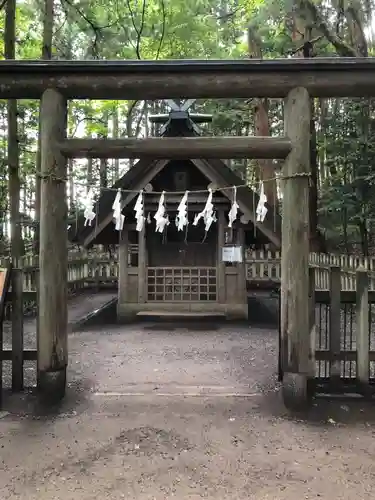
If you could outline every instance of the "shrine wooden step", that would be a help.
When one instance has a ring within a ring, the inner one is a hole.
[[[147,311],[140,311],[136,314],[138,318],[151,319],[156,319],[176,321],[193,321],[218,320],[218,319],[222,320],[226,318],[225,313],[221,312],[206,312],[174,311],[155,311],[149,310]]]

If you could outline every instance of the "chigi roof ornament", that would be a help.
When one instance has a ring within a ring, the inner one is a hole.
[[[196,134],[200,135],[202,132],[201,128],[196,124],[201,123],[207,123],[212,121],[212,115],[208,114],[194,113],[188,113],[191,106],[195,103],[196,99],[188,99],[182,102],[177,102],[180,100],[164,99],[164,103],[170,108],[169,114],[163,114],[151,115],[149,118],[151,122],[163,124],[160,130],[160,135],[164,135],[167,131],[171,124],[171,121],[183,121],[188,122],[189,128],[193,130]]]

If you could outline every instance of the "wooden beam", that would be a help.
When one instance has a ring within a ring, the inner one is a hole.
[[[307,385],[311,374],[309,357],[310,351],[309,290],[309,185],[310,163],[309,149],[310,137],[310,97],[305,88],[297,88],[290,92],[285,102],[285,132],[292,142],[292,151],[285,162],[283,170],[284,185],[282,229],[281,272],[281,340],[283,380],[283,394],[284,404],[291,409],[301,409],[307,405],[309,393]]]
[[[324,361],[328,362],[332,361],[336,359],[347,362],[357,362],[357,350],[342,350],[334,357],[332,352],[329,350],[320,350],[315,352],[316,361]],[[368,358],[370,362],[375,362],[375,351],[369,351]],[[353,383],[357,383],[355,379],[353,379]]]
[[[41,200],[39,275],[38,342],[38,386],[42,394],[48,401],[61,398],[65,394],[66,378],[66,369],[68,361],[67,338],[68,327],[67,314],[67,294],[68,290],[67,275],[67,227],[66,223],[67,213],[65,182],[61,180],[67,176],[65,159],[56,147],[56,142],[64,137],[66,130],[67,107],[65,98],[55,90],[49,89],[43,95],[41,102]]]
[[[144,99],[148,100],[182,98],[239,98],[260,97],[283,98],[294,88],[300,86],[306,88],[312,97],[375,97],[375,58],[339,58],[328,58],[263,60],[228,60],[128,61],[0,61],[0,99],[38,99],[48,87],[57,89],[68,99]]]
[[[340,299],[341,304],[356,304],[357,298],[357,291],[353,290],[341,290]],[[329,290],[315,290],[315,298],[316,304],[320,304],[329,305],[331,301],[330,292]],[[369,304],[375,304],[375,291],[371,290],[368,290],[368,298]]]
[[[33,361],[37,360],[37,350],[27,349],[22,351],[23,352],[22,356],[24,361]],[[12,350],[5,349],[7,350],[3,350],[0,354],[0,360],[7,361],[11,361],[13,357]]]
[[[60,152],[68,158],[135,158],[148,157],[154,159],[194,159],[205,158],[228,159],[248,158],[285,159],[291,148],[290,140],[286,138],[262,137],[236,137],[165,137],[110,139],[68,139],[59,144]]]

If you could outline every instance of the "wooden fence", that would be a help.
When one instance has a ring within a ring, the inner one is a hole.
[[[337,266],[332,266],[329,272],[329,290],[315,290],[314,296],[311,303],[315,310],[311,316],[313,323],[311,327],[315,339],[311,339],[315,345],[316,383],[316,390],[331,393],[354,392],[367,396],[374,394],[375,370],[375,292],[369,290],[370,272],[363,267],[358,269],[355,274],[356,291],[342,289],[341,269]]]
[[[72,288],[87,284],[96,284],[100,286],[107,283],[116,282],[118,275],[118,267],[117,258],[107,254],[95,255],[80,253],[73,253],[69,255],[68,264],[68,281]],[[23,276],[23,289],[25,296],[29,298],[34,296],[36,292],[39,267],[39,260],[38,256],[28,256],[22,258],[16,267],[22,270]],[[4,266],[7,262],[6,260],[0,261],[0,267]]]
[[[118,276],[118,259],[116,253],[103,252],[99,254],[94,253],[70,252],[68,264],[68,281],[72,290],[89,285],[95,285],[99,287],[116,284]],[[365,258],[343,255],[310,253],[310,267],[315,268],[315,284],[317,290],[328,290],[330,285],[330,270],[333,265],[341,269],[341,288],[348,291],[356,289],[356,269],[360,266],[368,271],[369,290],[375,290],[375,257]],[[281,269],[280,252],[246,250],[245,256],[247,278],[248,284],[274,283],[276,287],[280,283]],[[21,259],[18,267],[22,269],[23,277],[23,287],[25,300],[31,300],[35,297],[39,267],[38,256],[28,256]],[[136,245],[132,245],[129,257],[129,265],[131,265],[131,254],[137,251]],[[0,260],[0,267],[7,262]]]
[[[310,253],[309,266],[315,269],[315,287],[319,290],[329,290],[330,284],[330,270],[332,266],[341,268],[341,288],[348,291],[356,289],[356,268],[361,267],[368,270],[369,290],[375,290],[375,257],[370,257],[366,258],[346,255],[330,254]],[[263,282],[272,282],[276,284],[280,283],[281,275],[281,256],[280,252],[247,250],[245,254],[247,281],[250,283],[260,284]]]
[[[310,277],[312,284],[313,296],[311,302],[316,311],[311,316],[314,322],[311,326],[314,336],[316,373],[315,377],[317,389],[332,392],[347,392],[350,388],[364,395],[373,394],[375,386],[375,315],[374,258],[363,259],[349,256],[312,254],[310,256]],[[71,290],[88,286],[116,286],[118,273],[117,256],[105,254],[98,255],[82,254],[70,254],[68,270]],[[280,281],[280,254],[276,252],[247,251],[246,256],[247,275],[249,279]],[[38,271],[38,259],[34,257],[24,258],[21,264],[24,280],[25,300],[36,300],[36,283]]]
[[[75,253],[69,256],[68,267],[68,291],[69,295],[77,293],[88,287],[103,288],[110,286],[117,287],[118,268],[117,259],[113,259],[108,255],[93,256]],[[23,290],[24,314],[34,314],[36,309],[37,295],[37,286],[39,270],[39,258],[31,255],[22,259],[15,268],[21,270],[23,277]],[[4,315],[5,319],[11,319],[11,297],[12,291],[10,289]],[[6,261],[0,261],[0,268],[6,264]]]

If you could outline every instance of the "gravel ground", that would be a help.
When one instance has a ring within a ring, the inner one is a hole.
[[[38,405],[32,394],[24,397],[12,396],[6,399],[0,422],[0,488],[2,499],[46,500],[133,499],[147,500],[215,498],[226,499],[286,500],[317,499],[358,500],[370,498],[375,491],[375,410],[364,402],[318,401],[308,415],[292,416],[287,414],[281,402],[276,377],[277,331],[227,325],[174,330],[169,324],[156,328],[149,324],[91,330],[70,335],[69,390],[66,398],[59,408],[45,409]]]
[[[95,292],[89,291],[86,293],[82,293],[73,297],[68,300],[68,324],[70,329],[74,329],[77,324],[89,314],[98,309],[116,297],[116,292],[110,291]],[[24,349],[36,349],[37,342],[36,335],[36,317],[28,317],[24,319],[23,335],[24,333]],[[25,362],[24,379],[24,383],[26,387],[33,387],[36,383],[35,362]],[[12,336],[11,321],[5,321],[3,327],[3,348],[11,350]],[[3,362],[3,387],[8,388],[11,386],[11,362]]]

